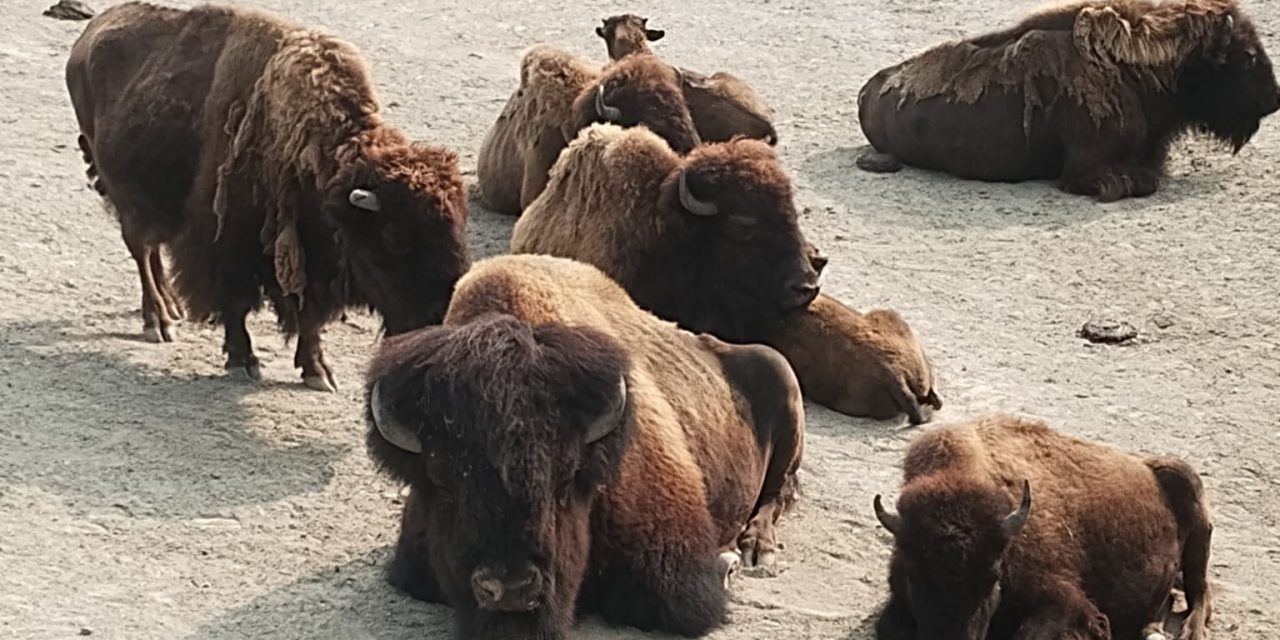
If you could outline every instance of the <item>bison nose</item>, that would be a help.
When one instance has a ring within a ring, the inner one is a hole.
[[[829,262],[828,256],[818,253],[811,257],[810,261],[811,263],[811,267],[820,275]]]
[[[473,572],[471,580],[474,595],[479,607],[484,610],[510,612],[532,611],[538,608],[544,588],[544,579],[541,571],[528,562],[511,569],[491,567],[480,567]]]

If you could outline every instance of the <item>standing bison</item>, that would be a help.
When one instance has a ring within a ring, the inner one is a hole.
[[[560,157],[542,194],[530,205],[516,225],[511,245],[513,253],[539,253],[571,258],[593,264],[620,283],[640,306],[691,331],[710,333],[731,342],[759,342],[785,313],[806,306],[819,294],[817,263],[813,261],[815,248],[807,243],[799,227],[790,182],[769,145],[744,138],[727,143],[705,144],[683,158],[647,129],[594,125],[583,131]]]
[[[600,71],[585,60],[554,47],[542,45],[530,49],[522,59],[520,84],[483,140],[477,160],[477,180],[484,205],[502,214],[517,215],[539,195],[558,156],[583,127],[596,122],[610,122],[629,127],[643,125],[666,140],[671,147],[685,154],[701,143],[679,86],[676,70],[652,56],[631,56]]]
[[[1206,132],[1238,152],[1259,128],[1260,120],[1280,108],[1280,89],[1255,28],[1233,0],[1194,0],[1160,3],[1143,0],[1101,0],[1071,4],[1032,15],[1011,29],[936,47],[875,75],[859,92],[859,115],[863,132],[878,153],[859,160],[867,168],[889,169],[899,161],[916,167],[947,172],[965,178],[993,181],[1059,179],[1062,190],[1108,201],[1155,193],[1171,142],[1185,132]]]
[[[747,83],[727,72],[717,72],[709,76],[689,69],[679,68],[680,85],[699,136],[706,142],[723,142],[739,136],[763,140],[772,145],[777,144],[777,134],[772,121],[772,110]],[[596,34],[604,40],[610,58],[616,61],[632,55],[656,55],[648,44],[664,38],[664,30],[649,29],[647,19],[633,14],[624,14],[603,19],[602,26],[596,28]]]
[[[1185,462],[1169,458],[1142,458],[1059,434],[1042,423],[994,415],[973,423],[936,429],[918,437],[909,447],[904,460],[904,480],[896,514],[883,508],[878,495],[873,502],[878,520],[895,538],[890,571],[890,598],[877,623],[878,640],[1163,639],[1165,602],[1179,579],[1190,607],[1178,640],[1203,640],[1213,605],[1207,577],[1212,530],[1199,477]]]
[[[368,375],[368,447],[381,467],[411,486],[390,578],[414,597],[455,607],[458,638],[566,639],[577,612],[598,612],[611,622],[697,637],[722,623],[728,575],[740,552],[748,564],[769,564],[778,547],[774,524],[793,498],[803,443],[803,407],[798,384],[783,357],[765,346],[734,346],[679,330],[638,308],[618,285],[590,265],[546,256],[507,256],[480,261],[459,282],[444,324],[386,340]]]
[[[144,327],[168,341],[176,305],[163,273],[159,250],[167,244],[176,266],[176,287],[195,318],[217,318],[225,327],[226,368],[257,378],[261,374],[244,322],[249,311],[259,308],[265,291],[285,332],[299,336],[295,360],[308,387],[332,391],[336,383],[321,351],[321,328],[349,306],[369,306],[382,314],[388,334],[440,321],[454,282],[468,264],[464,239],[467,205],[455,153],[411,141],[383,120],[366,65],[351,44],[258,11],[210,6],[184,11],[126,2],[94,18],[74,45],[65,74],[81,132],[81,144],[99,189],[116,214],[142,280]]]

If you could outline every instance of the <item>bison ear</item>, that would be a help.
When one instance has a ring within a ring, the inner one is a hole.
[[[626,407],[628,392],[627,382],[625,375],[619,378],[617,385],[608,399],[602,412],[587,426],[584,437],[584,444],[592,444],[599,441],[617,429],[621,422]]]
[[[665,36],[665,31],[658,29],[646,29],[645,33],[646,35],[646,39],[651,42],[657,41],[661,39]]]

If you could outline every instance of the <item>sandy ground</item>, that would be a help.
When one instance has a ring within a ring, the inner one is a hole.
[[[633,4],[504,1],[264,0],[262,5],[343,34],[368,54],[391,116],[414,135],[458,149],[469,174],[482,136],[515,84],[519,51],[536,42],[552,42],[604,59],[593,29],[601,17],[626,10],[647,14],[669,35],[658,47],[669,60],[704,70],[729,69],[753,83],[777,110],[781,154],[796,183],[806,232],[831,255],[825,290],[860,308],[897,307],[921,335],[938,368],[947,421],[997,409],[1042,416],[1065,431],[1138,451],[1182,455],[1204,473],[1217,526],[1212,571],[1221,588],[1215,629],[1219,638],[1271,639],[1280,634],[1280,473],[1277,469],[1280,357],[1279,119],[1270,122],[1237,158],[1196,142],[1179,148],[1164,188],[1153,198],[1104,206],[1059,193],[1047,184],[983,185],[915,172],[880,177],[856,171],[856,90],[872,72],[932,43],[1014,20],[1032,5],[1028,0],[889,0],[640,2]],[[0,367],[0,638],[147,638],[438,638],[449,634],[449,610],[408,600],[385,585],[380,577],[398,526],[397,486],[374,473],[363,447],[357,385],[377,337],[377,322],[361,315],[328,330],[328,349],[342,388],[336,396],[304,390],[269,316],[253,321],[266,381],[255,387],[222,379],[219,329],[184,324],[178,343],[158,346],[141,340],[137,278],[114,223],[86,187],[61,69],[81,25],[39,17],[51,0],[4,0],[0,29]],[[869,638],[867,620],[884,598],[889,541],[870,512],[874,493],[895,491],[899,455],[912,432],[900,424],[855,420],[810,406],[806,499],[781,530],[788,545],[776,576],[747,576],[737,585],[730,621],[713,639]],[[1074,334],[1093,315],[1129,320],[1142,331],[1138,344],[1126,347],[1091,347]],[[513,221],[473,207],[469,234],[476,257],[502,252]],[[1280,1],[1250,3],[1264,36],[1279,49]],[[646,636],[586,621],[578,636],[597,640]]]

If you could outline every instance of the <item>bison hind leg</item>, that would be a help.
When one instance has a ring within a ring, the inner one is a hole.
[[[1188,612],[1177,637],[1178,640],[1202,640],[1208,637],[1207,626],[1212,617],[1213,595],[1207,577],[1213,528],[1203,500],[1203,485],[1197,473],[1185,462],[1176,458],[1154,457],[1145,461],[1154,474],[1169,506],[1177,521],[1180,539],[1183,540],[1179,562],[1183,588],[1187,602]]]
[[[855,160],[855,165],[861,170],[873,173],[892,173],[900,171],[903,167],[902,162],[892,155],[869,148]]]

